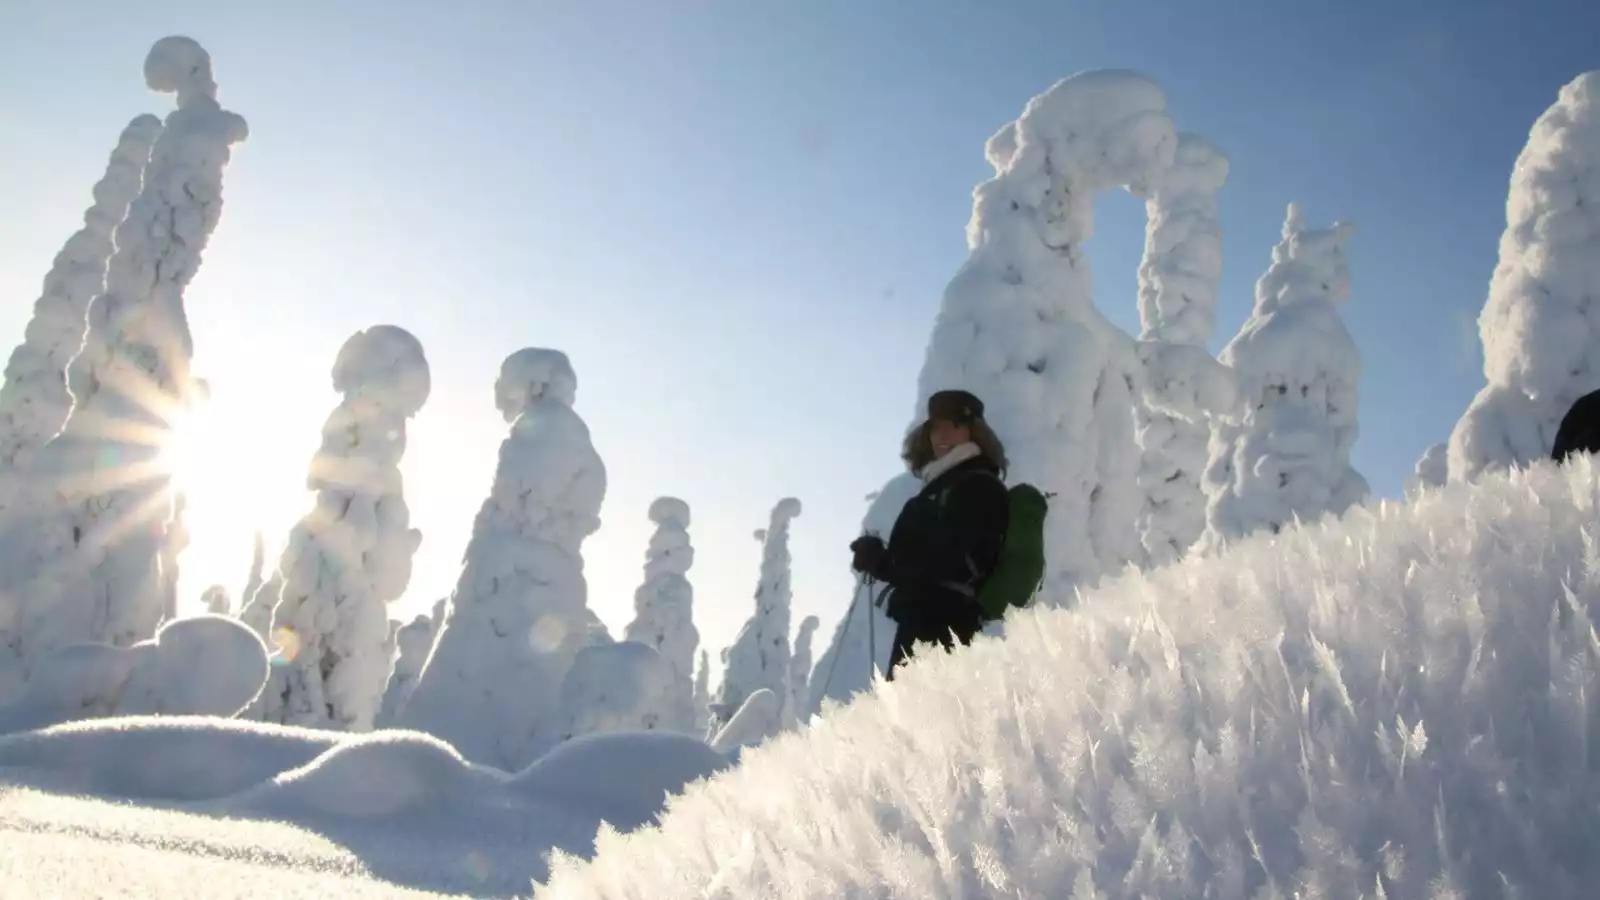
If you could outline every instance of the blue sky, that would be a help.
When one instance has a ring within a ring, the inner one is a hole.
[[[262,519],[274,541],[293,523],[304,466],[333,398],[326,373],[340,342],[360,327],[392,321],[422,338],[433,367],[434,395],[413,426],[406,489],[424,540],[407,612],[448,593],[504,427],[490,401],[499,360],[522,345],[561,347],[579,369],[579,405],[611,474],[603,528],[587,550],[592,605],[618,630],[630,617],[654,495],[676,493],[695,507],[697,617],[714,654],[749,611],[760,555],[750,533],[784,494],[806,502],[793,542],[797,612],[823,614],[826,640],[848,595],[845,546],[858,528],[864,496],[890,475],[940,291],[963,259],[971,187],[988,175],[982,142],[1053,81],[1086,68],[1134,68],[1162,83],[1179,127],[1205,134],[1229,152],[1233,171],[1222,199],[1226,257],[1217,346],[1242,323],[1289,201],[1301,201],[1310,221],[1354,220],[1348,322],[1365,359],[1357,465],[1380,495],[1396,496],[1420,451],[1446,434],[1482,381],[1474,322],[1493,269],[1510,169],[1533,121],[1572,76],[1599,65],[1600,8],[1584,2],[858,2],[283,2],[271,4],[10,1],[0,8],[0,198],[0,343],[15,343],[48,262],[77,222],[119,128],[138,111],[168,112],[170,101],[145,91],[139,69],[151,42],[169,32],[195,36],[213,53],[223,101],[252,124],[227,175],[224,219],[188,299],[199,373],[213,380],[219,428],[239,450],[204,518],[216,532],[197,539],[191,581],[243,580],[248,523]],[[1132,328],[1144,209],[1124,195],[1104,197],[1091,250],[1099,307]]]

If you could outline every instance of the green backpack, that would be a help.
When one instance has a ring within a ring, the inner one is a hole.
[[[987,620],[1002,619],[1009,607],[1021,608],[1028,605],[1042,583],[1045,568],[1044,527],[1048,511],[1048,496],[1031,484],[1020,483],[1008,488],[1008,522],[1002,546],[995,567],[978,589],[975,598]]]

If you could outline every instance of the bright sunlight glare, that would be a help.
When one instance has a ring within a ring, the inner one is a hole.
[[[218,583],[228,588],[237,609],[240,591],[247,576],[254,536],[260,529],[268,543],[268,567],[272,566],[274,546],[304,500],[304,491],[296,491],[292,463],[283,450],[254,440],[248,422],[230,422],[225,410],[202,396],[169,418],[170,436],[160,455],[161,468],[170,475],[185,504],[182,515],[189,533],[189,544],[179,559],[181,586],[178,608],[185,613],[200,612],[200,594],[207,586]]]

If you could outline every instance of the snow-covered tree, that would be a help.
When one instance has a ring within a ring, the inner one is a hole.
[[[230,616],[232,609],[232,599],[226,586],[219,584],[210,585],[201,595],[201,605],[207,613],[222,616]]]
[[[171,36],[155,42],[144,64],[146,82],[153,90],[177,93],[177,102],[153,148],[140,191],[115,233],[115,251],[108,264],[105,291],[90,301],[85,340],[67,375],[75,404],[61,432],[37,453],[35,470],[46,489],[25,559],[13,561],[12,571],[21,577],[25,603],[23,655],[36,656],[64,644],[88,639],[124,647],[154,634],[167,602],[162,563],[173,508],[169,476],[157,462],[172,416],[191,387],[192,341],[184,309],[184,292],[200,267],[203,250],[222,213],[222,177],[233,145],[247,136],[245,119],[219,106],[208,54],[192,39]]]
[[[437,624],[442,621],[447,599],[440,599],[433,606],[430,613],[417,615],[411,622],[401,626],[394,636],[395,651],[393,668],[386,686],[376,723],[379,728],[391,727],[399,718],[427,661],[437,633]]]
[[[265,540],[262,530],[258,529],[253,533],[251,566],[239,602],[239,618],[265,641],[269,640],[272,605],[259,596],[264,583],[265,555]]]
[[[496,404],[512,428],[501,448],[491,493],[477,515],[456,589],[449,600],[434,650],[400,718],[401,726],[427,732],[450,742],[467,758],[507,770],[521,769],[555,719],[561,684],[579,650],[595,638],[595,616],[588,608],[581,550],[584,540],[598,529],[607,473],[593,446],[587,426],[573,408],[578,380],[565,353],[530,347],[505,359],[495,388]]]
[[[671,720],[681,714],[681,699],[674,696],[674,674],[669,665],[652,647],[633,641],[585,646],[577,655],[562,682],[555,721],[541,738],[538,757],[566,740],[596,734],[664,730],[678,730]]]
[[[33,454],[61,429],[74,403],[66,382],[66,369],[84,341],[88,304],[105,289],[107,264],[114,250],[113,233],[142,187],[144,170],[162,126],[161,119],[146,113],[133,119],[121,133],[104,175],[92,190],[93,201],[83,215],[83,227],[68,239],[45,276],[41,295],[36,301],[21,344],[14,349],[6,365],[0,396],[0,524],[15,504],[17,484],[30,471]]]
[[[1208,140],[1193,134],[1180,134],[1174,160],[1146,201],[1148,220],[1144,253],[1139,273],[1139,296],[1141,355],[1148,359],[1158,343],[1166,365],[1145,367],[1146,393],[1137,409],[1139,441],[1142,451],[1139,479],[1143,506],[1138,519],[1146,564],[1162,565],[1177,559],[1201,536],[1205,527],[1205,497],[1202,487],[1210,430],[1207,388],[1227,375],[1209,353],[1222,260],[1217,194],[1228,177],[1228,158]],[[1173,366],[1172,346],[1192,349],[1181,358],[1195,366]]]
[[[1456,425],[1450,439],[1448,471],[1452,479],[1470,479],[1487,469],[1523,465],[1549,456],[1561,418],[1578,398],[1600,387],[1600,175],[1600,70],[1581,75],[1561,89],[1557,101],[1538,118],[1512,172],[1507,203],[1507,225],[1499,243],[1499,258],[1479,321],[1486,382]]]
[[[1448,445],[1441,443],[1430,446],[1416,462],[1413,475],[1407,486],[1407,494],[1413,494],[1425,488],[1442,486],[1448,482]]]
[[[691,733],[705,735],[710,725],[710,704],[713,702],[709,684],[710,672],[709,653],[703,648],[700,653],[695,677],[693,695],[693,723]]]
[[[882,587],[858,579],[847,612],[836,628],[829,646],[816,663],[808,688],[808,698],[798,717],[805,721],[819,712],[824,698],[844,703],[856,694],[871,689],[873,680],[886,666],[891,652],[896,625],[877,604]],[[904,506],[924,486],[916,476],[902,472],[869,498],[869,506],[863,520],[862,533],[887,537]]]
[[[1318,229],[1307,228],[1298,205],[1291,204],[1269,268],[1257,283],[1253,314],[1222,352],[1221,361],[1235,370],[1241,406],[1213,432],[1205,484],[1208,496],[1206,547],[1267,528],[1275,533],[1295,521],[1342,513],[1368,495],[1367,481],[1350,466],[1350,454],[1358,434],[1357,391],[1361,368],[1358,351],[1340,316],[1339,307],[1349,294],[1349,274],[1343,247],[1355,228],[1345,222]]]
[[[947,286],[919,379],[918,415],[930,394],[942,389],[967,389],[985,401],[988,419],[1007,446],[1013,481],[1026,481],[1054,494],[1046,527],[1046,596],[1065,601],[1074,585],[1085,585],[1141,556],[1137,523],[1141,507],[1134,411],[1141,367],[1133,337],[1119,330],[1094,307],[1090,269],[1082,246],[1092,232],[1095,193],[1122,186],[1141,196],[1156,186],[1173,161],[1177,140],[1160,87],[1133,72],[1094,71],[1067,78],[1030,101],[1020,117],[989,140],[986,151],[996,175],[976,188],[968,231],[969,258]]]
[[[263,695],[261,714],[266,721],[345,730],[372,729],[390,671],[388,605],[404,594],[422,534],[411,526],[399,466],[406,447],[407,421],[422,409],[431,389],[430,373],[421,344],[405,329],[381,324],[355,334],[344,343],[331,370],[332,385],[343,397],[323,426],[321,446],[310,464],[306,487],[314,493],[314,505],[290,533],[275,575],[261,590],[269,598],[278,597],[272,616],[272,635],[284,664]]]
[[[761,689],[771,690],[781,705],[789,693],[791,590],[791,559],[788,547],[790,524],[802,512],[801,502],[794,498],[784,498],[773,508],[768,528],[755,532],[763,550],[760,578],[754,598],[755,608],[753,615],[744,625],[727,653],[725,673],[711,709],[718,724],[726,724],[751,695]]]
[[[812,641],[820,622],[817,616],[808,616],[802,622],[795,640],[790,669],[788,704],[789,714],[785,717],[802,722],[810,717],[806,709],[809,700],[808,684],[812,668]]]
[[[644,644],[656,650],[671,672],[668,691],[674,710],[668,728],[689,733],[694,725],[693,666],[699,635],[693,620],[693,589],[686,576],[694,561],[694,552],[688,532],[691,517],[688,504],[676,498],[662,497],[652,503],[648,515],[657,528],[650,541],[646,556],[644,581],[635,594],[636,615],[625,631],[626,640]]]

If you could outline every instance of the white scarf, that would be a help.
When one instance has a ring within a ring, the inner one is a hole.
[[[946,454],[925,466],[920,476],[924,484],[929,484],[956,466],[981,455],[982,451],[977,445],[971,442],[966,442],[950,449]]]

